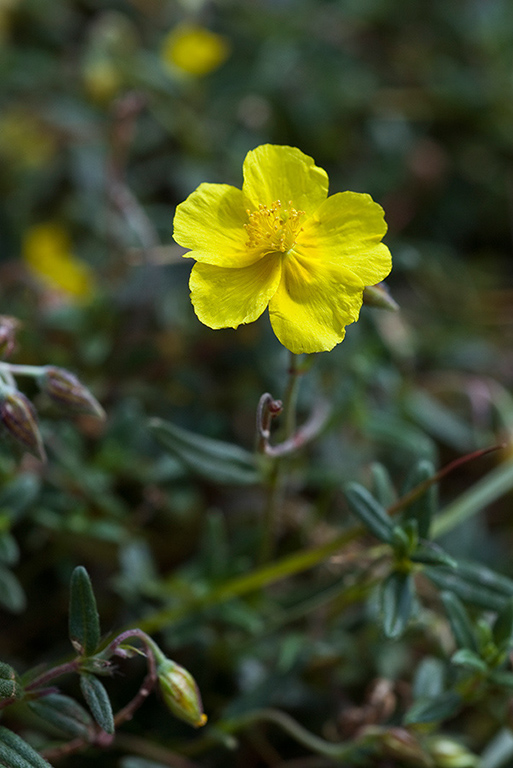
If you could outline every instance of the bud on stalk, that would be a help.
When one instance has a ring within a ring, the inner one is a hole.
[[[207,717],[203,712],[201,697],[197,684],[191,674],[184,668],[169,659],[165,658],[158,664],[157,673],[160,687],[165,703],[173,714],[180,719],[195,727],[200,727],[206,724]]]
[[[28,451],[42,461],[46,460],[42,439],[39,431],[35,409],[29,399],[16,389],[7,389],[0,393],[0,421],[11,436]]]
[[[71,373],[64,369],[52,366],[45,366],[42,374],[38,379],[39,386],[57,405],[73,412],[88,414],[101,418],[105,418],[105,412],[99,403],[85,386]]]

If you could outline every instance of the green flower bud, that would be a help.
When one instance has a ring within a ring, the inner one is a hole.
[[[434,761],[437,768],[475,768],[478,764],[479,760],[477,756],[469,751],[460,743],[444,737],[437,737],[430,740],[428,747],[429,752]]]
[[[387,287],[382,282],[375,285],[365,287],[363,294],[363,303],[367,306],[390,311],[397,311],[400,307],[390,294]]]
[[[40,387],[57,405],[71,411],[93,415],[104,419],[105,414],[101,406],[86,387],[71,373],[64,369],[52,366],[46,366],[38,381]]]
[[[0,421],[8,433],[29,452],[41,460],[45,460],[45,453],[41,436],[39,431],[35,409],[29,399],[16,389],[9,389],[0,393]]]
[[[206,723],[207,717],[203,712],[201,697],[198,687],[193,677],[186,669],[169,659],[164,659],[157,667],[158,680],[166,705],[175,716],[195,727],[201,727]]]

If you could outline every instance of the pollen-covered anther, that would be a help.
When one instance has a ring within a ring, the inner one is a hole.
[[[251,249],[256,249],[264,253],[279,252],[285,253],[294,246],[297,234],[302,229],[298,224],[305,212],[294,209],[290,200],[288,209],[282,210],[281,200],[277,200],[269,206],[259,204],[258,209],[252,212],[247,210],[248,221],[244,226],[248,235],[246,246]]]

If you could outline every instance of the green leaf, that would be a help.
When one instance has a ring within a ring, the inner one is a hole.
[[[496,669],[489,672],[488,677],[489,682],[502,687],[507,688],[513,688],[513,673],[503,670]]]
[[[388,638],[395,639],[403,633],[409,621],[413,611],[415,594],[412,574],[394,571],[386,578],[381,591],[381,608],[384,632]]]
[[[404,724],[408,725],[416,723],[431,723],[443,721],[457,714],[462,702],[461,698],[458,693],[451,691],[447,691],[433,698],[422,698],[417,700],[407,712],[404,719]]]
[[[476,562],[466,561],[458,561],[458,573],[464,578],[467,583],[488,588],[497,594],[506,597],[513,597],[513,580],[496,572],[489,568]]]
[[[7,565],[15,565],[19,559],[19,549],[16,541],[10,533],[6,532],[0,535],[0,563]]]
[[[345,494],[351,510],[370,531],[380,540],[390,544],[393,536],[393,524],[384,507],[376,501],[372,495],[362,486],[356,483],[352,482],[345,487]]]
[[[159,419],[152,419],[149,423],[149,429],[162,445],[185,465],[192,472],[210,481],[221,484],[238,485],[250,485],[260,482],[260,476],[253,454],[236,445],[216,440],[191,432]]]
[[[0,566],[0,605],[13,613],[20,613],[26,608],[26,598],[22,587],[16,576],[10,571]]]
[[[445,607],[456,643],[459,648],[464,648],[479,653],[479,644],[470,619],[466,610],[462,603],[456,595],[451,592],[442,592],[441,597]]]
[[[0,662],[0,699],[6,700],[7,699],[14,700],[23,697],[23,690],[16,672],[11,666],[4,662]]]
[[[373,494],[382,506],[387,508],[393,504],[398,498],[389,473],[385,466],[378,462],[374,462],[371,467]]]
[[[454,665],[459,666],[473,670],[477,672],[486,673],[488,669],[486,662],[475,652],[467,648],[461,648],[452,655],[451,661]]]
[[[39,494],[41,483],[40,476],[27,472],[19,475],[11,482],[3,487],[0,493],[0,511],[4,512],[8,516],[12,523],[18,521],[36,500]]]
[[[62,694],[52,693],[28,703],[29,707],[40,717],[63,732],[66,735],[72,737],[80,737],[89,740],[93,732],[93,722],[89,714],[78,702],[71,698]]]
[[[411,561],[429,565],[437,565],[446,566],[452,569],[456,568],[458,564],[454,559],[439,546],[431,542],[426,542],[419,546],[411,556]]]
[[[505,650],[509,649],[513,642],[513,598],[506,602],[505,606],[498,613],[493,626],[493,637],[495,645],[500,649]]]
[[[35,751],[26,741],[16,734],[3,726],[0,726],[0,761],[9,768],[51,768],[50,764]]]
[[[69,616],[69,635],[73,646],[78,653],[88,655],[93,654],[99,644],[100,636],[99,618],[94,594],[89,576],[84,567],[79,566],[74,569],[71,578]]]
[[[434,657],[425,657],[418,665],[414,675],[413,686],[413,694],[415,699],[421,699],[434,698],[443,692],[445,679],[445,665],[442,660]]]
[[[104,731],[109,734],[113,734],[115,729],[112,708],[109,697],[105,688],[99,679],[92,675],[83,672],[80,676],[80,686],[85,699],[92,713],[95,720]]]
[[[432,518],[437,511],[438,499],[437,484],[433,484],[423,492],[420,496],[410,503],[404,511],[404,519],[412,520],[417,520],[419,537],[422,538],[428,538]],[[408,493],[421,484],[433,477],[436,471],[433,463],[426,459],[420,460],[410,473],[403,490],[404,495]]]
[[[499,594],[495,591],[486,587],[481,587],[474,583],[467,582],[464,576],[460,574],[459,563],[458,568],[449,570],[442,566],[436,567],[426,566],[423,571],[424,575],[430,579],[439,589],[452,592],[464,601],[481,607],[490,610],[500,611],[504,605],[505,599],[504,595]]]

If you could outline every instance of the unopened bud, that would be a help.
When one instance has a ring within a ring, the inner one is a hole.
[[[387,287],[382,282],[375,285],[365,287],[363,294],[363,303],[368,306],[380,309],[384,309],[390,311],[397,311],[400,307],[390,294]]]
[[[43,374],[38,378],[39,387],[59,406],[76,413],[82,413],[96,416],[100,418],[105,418],[105,412],[99,403],[90,392],[78,379],[75,375],[64,369],[52,366],[45,366]]]
[[[0,421],[11,436],[29,452],[44,462],[46,458],[41,435],[39,431],[35,409],[29,399],[23,394],[17,390],[11,390],[0,393]]]
[[[429,740],[428,749],[430,754],[434,761],[436,768],[475,768],[479,763],[479,758],[459,743],[450,739],[443,737],[437,737]]]
[[[166,705],[175,716],[193,726],[198,727],[204,726],[208,718],[204,713],[199,689],[193,677],[186,669],[169,659],[164,659],[157,667],[158,680]]]
[[[418,766],[418,768],[432,766],[432,762],[429,756],[425,753],[417,739],[408,731],[402,728],[396,727],[392,727],[383,732],[381,739],[382,748],[387,756],[407,762],[413,766]]]
[[[20,322],[16,318],[8,316],[0,315],[0,358],[8,357],[11,353],[13,351],[16,339],[16,332],[20,326]]]

